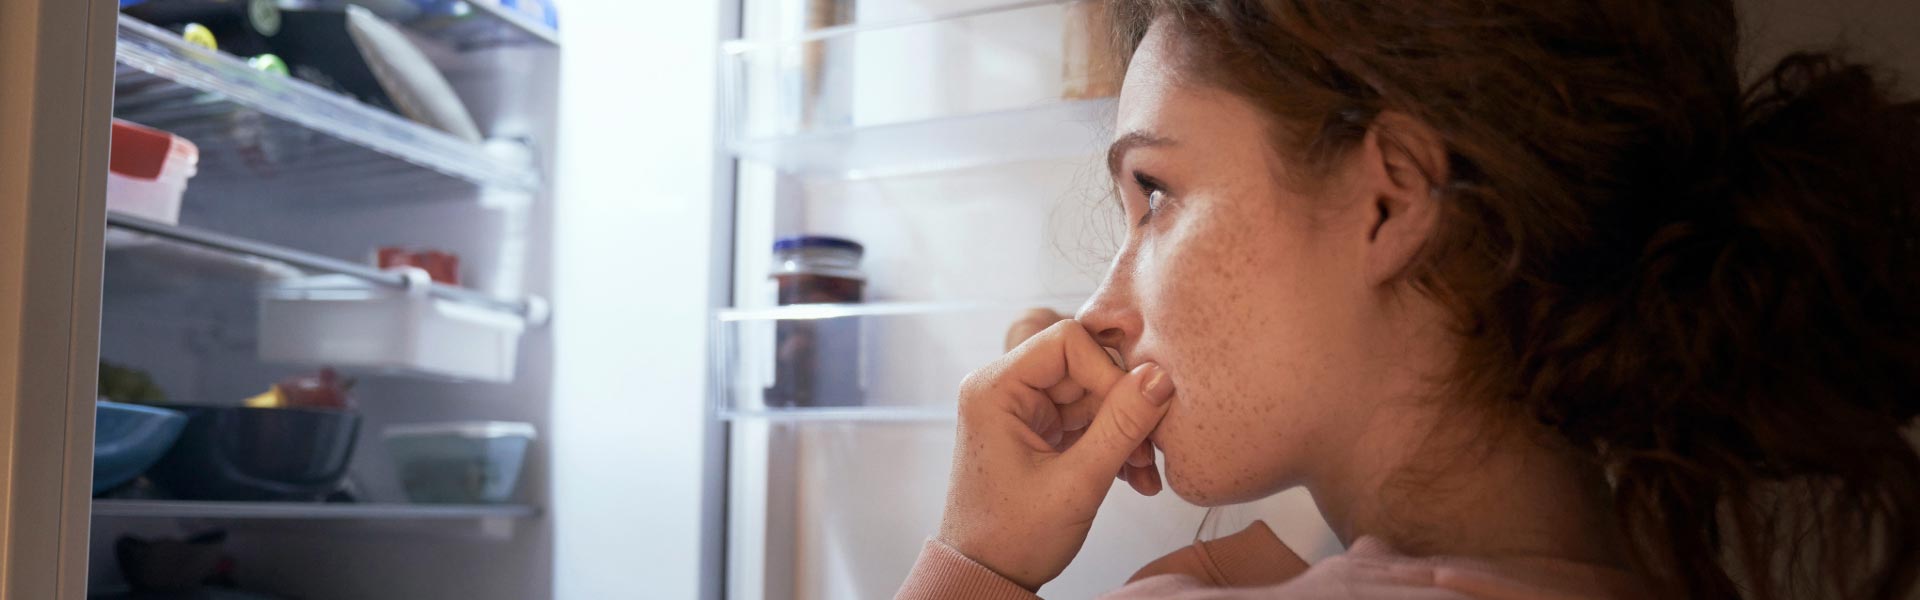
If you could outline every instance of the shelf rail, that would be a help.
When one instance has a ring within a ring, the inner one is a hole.
[[[131,500],[97,499],[92,502],[92,515],[98,517],[241,519],[411,519],[534,518],[542,515],[538,508],[525,505],[360,504],[356,503],[192,501],[164,500]]]
[[[543,325],[549,316],[549,308],[543,299],[532,296],[521,299],[504,299],[473,290],[425,281],[404,271],[388,271],[357,263],[209,231],[166,224],[128,215],[109,212],[108,227],[213,250],[281,262],[308,271],[347,275],[381,286],[405,290],[424,285],[426,293],[433,297],[518,315],[530,325]]]

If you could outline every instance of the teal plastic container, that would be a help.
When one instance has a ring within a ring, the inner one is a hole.
[[[457,422],[398,425],[387,428],[384,433],[385,443],[397,470],[403,490],[412,502],[435,504],[502,504],[513,498],[528,449],[536,436],[532,424],[515,422]]]

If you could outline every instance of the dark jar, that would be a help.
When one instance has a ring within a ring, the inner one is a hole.
[[[775,371],[773,385],[765,389],[765,404],[776,407],[858,406],[863,403],[860,381],[860,324],[858,316],[783,320],[776,323]],[[774,245],[774,265],[771,277],[777,284],[777,302],[782,305],[861,302],[866,279],[859,266],[865,250],[859,243],[842,238],[821,236],[801,236],[778,239]]]

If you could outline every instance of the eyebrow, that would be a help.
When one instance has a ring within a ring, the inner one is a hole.
[[[1170,146],[1175,144],[1173,139],[1157,136],[1147,131],[1135,130],[1119,137],[1110,145],[1107,154],[1107,160],[1110,176],[1117,177],[1121,161],[1125,154],[1135,148],[1142,147],[1153,147]]]

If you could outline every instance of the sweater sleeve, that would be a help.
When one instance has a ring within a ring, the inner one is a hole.
[[[940,541],[929,539],[924,546],[922,552],[896,596],[897,600],[1039,600],[1039,596],[970,559]]]

